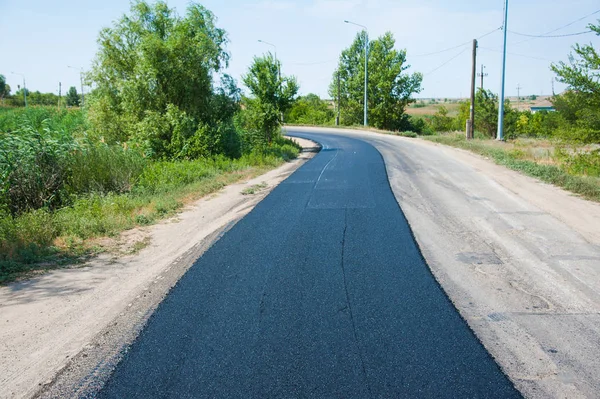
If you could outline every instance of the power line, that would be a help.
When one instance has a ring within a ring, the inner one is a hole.
[[[544,33],[544,35],[545,35],[556,32],[556,31],[561,30],[572,25],[598,13],[600,13],[600,9],[591,13],[572,22],[567,24],[548,32]]]
[[[446,49],[434,52],[422,54],[411,55],[411,57],[422,57],[434,55],[450,51],[467,45],[472,43],[472,39],[468,41],[463,43]],[[497,28],[475,39],[477,40],[481,40],[481,39],[490,35],[495,32],[500,30],[502,28]]]
[[[550,31],[544,33],[538,36],[545,36],[563,29],[573,25],[576,23],[586,19],[596,14],[600,13],[600,9],[591,13],[579,18],[576,20],[561,26]],[[535,39],[535,37],[534,37],[515,43],[511,44],[513,45],[518,45]]]
[[[468,50],[468,48],[465,48],[460,52],[447,61],[442,64],[434,69],[424,74],[423,76],[427,76],[431,74],[445,66]]]
[[[559,38],[563,37],[576,36],[586,34],[594,32],[590,30],[576,33],[565,34],[559,35],[535,35],[527,34],[511,31],[509,30],[508,32],[515,35],[528,37],[533,38]]]

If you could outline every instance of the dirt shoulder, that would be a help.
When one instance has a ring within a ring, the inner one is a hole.
[[[104,254],[80,267],[56,270],[32,279],[0,287],[0,397],[4,398],[53,397],[74,397],[77,392],[109,372],[119,358],[121,352],[137,335],[147,319],[171,288],[204,251],[256,205],[276,186],[314,155],[318,148],[311,141],[295,139],[306,149],[298,159],[254,179],[229,186],[187,207],[175,217],[154,226],[132,230],[123,234],[121,242],[144,242],[145,247],[135,255],[117,256]]]

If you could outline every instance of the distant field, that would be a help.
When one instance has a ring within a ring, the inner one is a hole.
[[[417,99],[417,102],[412,104],[406,109],[406,113],[410,115],[419,116],[432,115],[436,114],[441,106],[444,106],[449,111],[447,115],[453,117],[458,115],[460,102],[464,101],[468,101],[468,99],[447,99],[446,103],[443,99],[436,98],[434,105],[430,102],[434,99]],[[529,96],[522,96],[520,102],[515,95],[514,97],[507,97],[510,102],[512,107],[522,111],[527,111],[533,106],[550,106],[552,105],[550,101],[551,96],[537,96],[536,100],[531,100]]]
[[[424,107],[419,105],[413,104],[405,110],[408,115],[420,116],[429,115],[433,115],[437,113],[440,107],[444,106],[448,111],[448,116],[453,117],[458,115],[459,109],[460,104],[456,102],[449,102],[445,103],[441,102],[436,104],[426,104]]]

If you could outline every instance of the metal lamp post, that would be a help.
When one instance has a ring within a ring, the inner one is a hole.
[[[497,140],[502,141],[504,140],[504,110],[505,88],[506,61],[507,36],[508,8],[508,0],[505,0],[504,19],[503,31],[504,37],[503,48],[502,69],[501,94],[500,92],[498,122]]]
[[[82,99],[81,103],[81,107],[83,108],[85,104],[84,95],[83,76],[83,68],[79,68],[71,66],[68,66],[68,68],[69,68],[81,71],[80,72],[80,77],[81,93]]]
[[[25,75],[20,73],[15,72],[11,72],[11,74],[18,75],[22,76],[23,80],[23,90],[24,102],[26,108],[27,106],[27,99],[26,92],[27,94],[26,85]]]
[[[368,29],[366,26],[349,21],[345,19],[344,23],[355,25],[360,27],[364,29],[365,33],[365,73],[364,94],[364,127],[368,126],[368,50],[369,42]]]

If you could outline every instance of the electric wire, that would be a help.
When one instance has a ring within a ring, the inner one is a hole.
[[[579,18],[576,20],[549,31],[537,36],[545,36],[563,29],[573,25],[594,15],[600,13],[600,9],[591,13]],[[536,35],[532,35],[533,37],[511,44],[511,46],[516,45],[517,45],[528,42],[537,38]]]
[[[533,38],[558,38],[563,37],[576,36],[590,33],[594,32],[590,30],[576,33],[565,34],[559,35],[534,35],[521,33],[509,30],[508,31],[508,32],[515,35],[528,37]]]
[[[457,58],[468,50],[469,49],[465,49],[463,50],[439,66],[432,70],[424,74],[423,75],[423,76],[427,76],[430,75],[448,64],[452,61]]]
[[[455,49],[460,48],[473,42],[470,40],[468,41],[463,43],[446,49],[429,53],[419,54],[414,55],[416,54],[411,55],[411,57],[424,57],[438,54],[450,51]],[[502,28],[497,28],[477,38],[476,39],[476,40],[480,40],[500,30]]]

